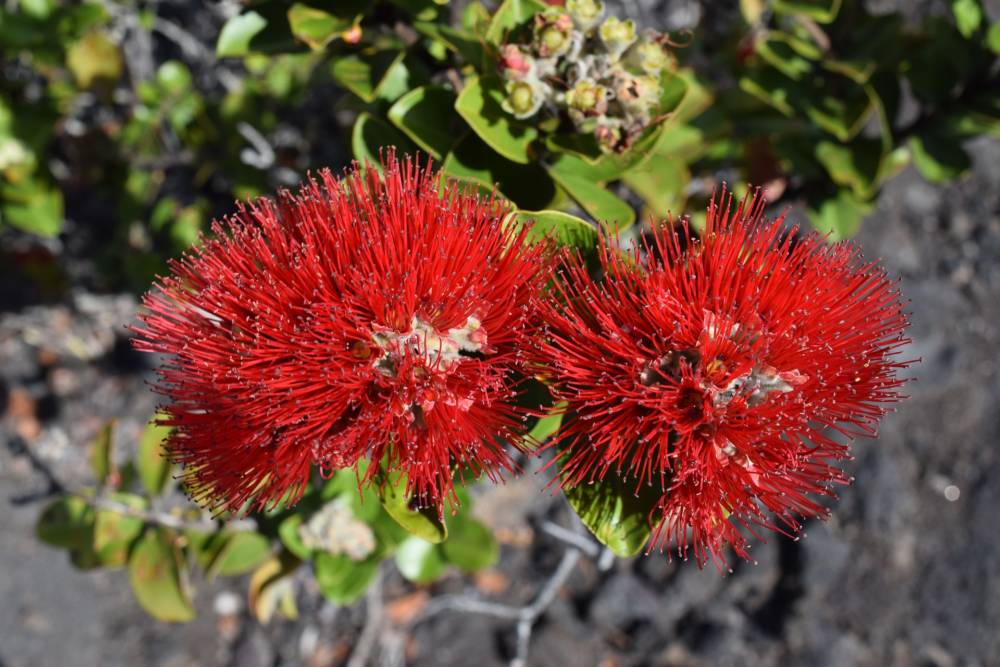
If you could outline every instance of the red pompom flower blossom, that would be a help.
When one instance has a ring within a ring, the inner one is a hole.
[[[408,492],[423,505],[441,508],[453,496],[453,471],[464,466],[495,478],[513,466],[502,442],[521,443],[522,415],[515,405],[526,349],[538,330],[534,298],[551,274],[547,250],[527,242],[525,230],[503,224],[509,209],[498,200],[465,192],[411,159],[399,161],[389,152],[381,176],[375,167],[353,168],[339,181],[327,169],[298,190],[240,207],[238,214],[212,227],[213,236],[175,262],[144,299],[145,311],[135,332],[137,349],[165,355],[156,389],[170,399],[163,424],[176,427],[167,448],[182,466],[193,498],[217,509],[240,510],[250,503],[261,508],[300,498],[314,464],[324,473],[355,465],[363,456],[407,475]],[[381,466],[371,465],[369,479]]]
[[[825,517],[828,512],[815,497],[833,495],[831,487],[848,481],[835,463],[849,457],[848,447],[831,437],[831,429],[847,437],[872,436],[888,405],[900,399],[897,372],[909,363],[897,361],[907,323],[896,287],[876,264],[864,262],[857,248],[847,243],[831,245],[815,233],[796,239],[796,230],[783,231],[782,220],[763,221],[764,200],[755,194],[736,206],[724,193],[709,206],[705,231],[697,240],[684,221],[679,228],[665,224],[633,251],[620,251],[606,241],[600,251],[603,278],[594,280],[579,255],[565,256],[557,297],[541,304],[548,331],[539,356],[559,399],[568,403],[564,426],[556,442],[562,487],[597,483],[611,473],[636,486],[649,485],[664,490],[650,517],[654,529],[651,545],[674,545],[683,558],[691,548],[700,566],[711,556],[720,564],[727,544],[746,558],[747,541],[737,525],[753,532],[756,524],[794,535],[800,528],[799,517]]]

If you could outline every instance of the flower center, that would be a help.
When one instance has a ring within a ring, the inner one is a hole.
[[[395,380],[398,414],[407,416],[412,426],[418,429],[426,428],[426,416],[438,402],[466,411],[473,405],[473,399],[449,386],[446,375],[464,360],[489,352],[486,333],[479,319],[470,315],[461,327],[452,328],[443,333],[415,315],[408,331],[402,332],[386,328],[375,328],[370,336],[381,353],[372,361],[372,365],[381,375]]]

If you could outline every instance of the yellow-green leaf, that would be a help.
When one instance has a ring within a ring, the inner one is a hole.
[[[140,605],[150,614],[160,620],[174,622],[184,622],[194,619],[195,613],[183,560],[171,534],[164,529],[148,529],[133,550],[129,562],[129,577],[133,592]]]

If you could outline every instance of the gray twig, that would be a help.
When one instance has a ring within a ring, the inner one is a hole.
[[[347,667],[364,667],[369,664],[372,651],[376,645],[382,625],[383,611],[382,574],[380,569],[376,574],[366,593],[366,620],[365,625],[347,664]]]
[[[215,519],[202,518],[191,520],[163,511],[136,508],[112,499],[102,494],[94,495],[80,491],[70,491],[68,495],[73,495],[81,498],[97,509],[111,511],[130,517],[136,518],[148,523],[179,530],[192,530],[206,532],[212,532],[223,526],[228,530],[237,531],[253,531],[257,529],[257,522],[251,518],[237,519],[223,522]]]
[[[508,620],[516,621],[517,643],[515,656],[510,663],[511,667],[525,667],[532,633],[537,620],[555,600],[556,595],[574,569],[583,551],[578,545],[571,545],[564,553],[561,561],[540,592],[530,604],[520,607],[480,600],[466,596],[444,596],[431,601],[420,616],[414,620],[414,625],[440,613],[449,612],[475,613]]]

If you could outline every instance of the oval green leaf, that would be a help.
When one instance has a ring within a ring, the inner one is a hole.
[[[624,482],[610,471],[602,481],[562,489],[565,496],[584,524],[599,541],[621,557],[629,557],[638,554],[650,538],[652,529],[649,516],[663,494],[659,488],[643,486],[636,494],[636,481]]]
[[[404,473],[397,472],[387,474],[379,492],[379,497],[383,507],[390,517],[411,534],[431,543],[439,543],[447,537],[448,531],[447,527],[433,507],[415,508],[411,507],[411,500],[406,495],[406,477]]]
[[[456,129],[458,118],[454,110],[455,94],[442,86],[424,86],[415,89],[399,98],[388,111],[388,119],[419,146],[439,160],[449,151],[456,141]]]
[[[442,554],[449,562],[465,572],[474,572],[490,567],[496,563],[499,557],[499,547],[491,530],[484,523],[464,515],[460,515],[454,521],[450,522],[448,539],[441,544]]]
[[[534,127],[517,121],[501,107],[506,94],[499,78],[491,76],[481,77],[474,76],[466,80],[465,85],[455,102],[454,108],[465,120],[481,139],[499,154],[516,163],[527,164],[533,160],[529,148],[531,143],[538,138],[538,130]]]
[[[145,610],[157,619],[170,622],[186,622],[196,617],[180,552],[172,542],[168,533],[162,529],[149,529],[142,537],[134,549],[129,560],[129,578],[135,598]]]
[[[314,570],[318,587],[325,598],[338,605],[348,605],[358,600],[365,592],[376,574],[379,564],[378,559],[370,558],[364,561],[356,562],[343,555],[334,556],[325,552],[319,552],[314,561]]]
[[[427,583],[435,580],[443,574],[446,564],[439,546],[417,537],[411,537],[403,542],[396,551],[395,561],[400,573],[408,580],[417,583]]]

